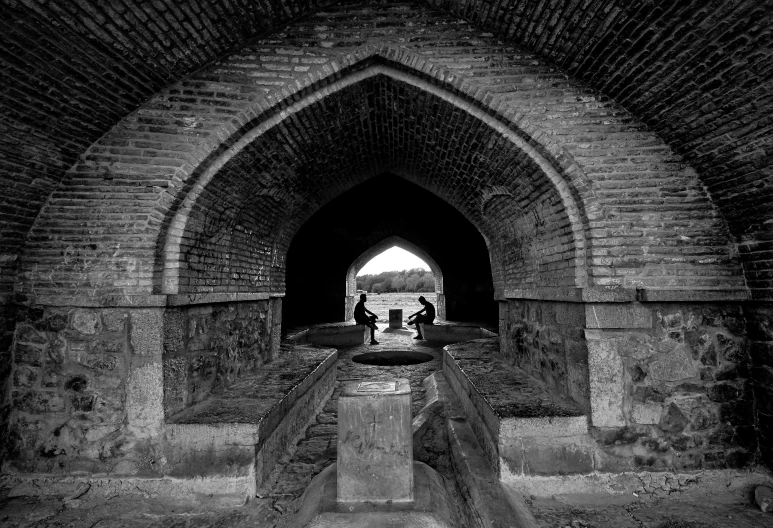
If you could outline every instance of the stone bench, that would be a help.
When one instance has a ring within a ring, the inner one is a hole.
[[[499,344],[497,339],[485,339],[445,346],[443,360],[443,372],[449,384],[465,410],[467,418],[490,463],[502,480],[544,475],[560,475],[593,472],[593,456],[595,445],[588,433],[587,417],[576,403],[561,395],[553,393],[545,384],[505,361],[498,355]]]
[[[477,325],[473,324],[462,324],[443,321],[433,324],[420,323],[422,334],[425,340],[433,342],[446,343],[454,343],[484,338],[495,337],[497,334],[484,329]]]
[[[177,478],[203,480],[205,485],[197,488],[205,490],[208,486],[213,493],[242,494],[246,497],[253,497],[294,439],[303,429],[333,388],[335,382],[337,354],[336,350],[285,344],[279,358],[261,367],[260,372],[240,379],[222,393],[214,394],[208,399],[181,412],[167,420],[166,430],[167,450],[165,456],[170,466],[168,476]]]
[[[364,344],[370,340],[370,328],[365,325],[361,325],[350,322],[316,325],[287,337],[287,339],[296,342],[306,342],[323,346],[337,347],[356,346]]]

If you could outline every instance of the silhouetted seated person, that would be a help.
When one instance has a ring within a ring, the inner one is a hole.
[[[421,295],[418,300],[424,307],[423,309],[413,314],[409,318],[408,325],[416,324],[416,328],[419,333],[413,339],[424,339],[421,332],[420,323],[432,325],[435,318],[435,308],[433,304],[429,302]],[[422,313],[426,311],[426,315]],[[411,321],[410,319],[415,318]]]
[[[366,294],[360,294],[360,301],[355,305],[354,312],[354,318],[356,323],[368,326],[371,330],[371,344],[379,344],[374,335],[377,328],[375,321],[378,317],[366,308],[365,309]]]

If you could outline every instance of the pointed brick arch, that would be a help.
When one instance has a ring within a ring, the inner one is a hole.
[[[336,93],[369,79],[382,76],[410,86],[445,101],[483,124],[504,140],[526,155],[560,198],[560,209],[568,218],[572,241],[574,278],[572,286],[581,288],[587,285],[585,258],[585,231],[583,215],[569,185],[556,167],[518,132],[455,90],[434,83],[419,75],[420,71],[407,71],[384,61],[380,54],[368,53],[367,58],[377,57],[376,62],[360,60],[358,68],[351,69],[334,81],[306,94],[279,112],[260,122],[229,144],[229,148],[209,163],[194,183],[190,184],[173,217],[163,245],[162,284],[162,294],[179,294],[179,264],[181,256],[181,243],[189,216],[201,194],[224,167],[256,140],[294,115]],[[481,203],[481,209],[485,209],[485,203]]]

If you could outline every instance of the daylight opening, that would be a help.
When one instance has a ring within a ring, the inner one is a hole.
[[[412,253],[400,247],[393,246],[368,261],[358,272],[356,278],[356,289],[358,293],[365,292],[381,293],[394,292],[436,292],[435,276],[430,267],[425,261]]]

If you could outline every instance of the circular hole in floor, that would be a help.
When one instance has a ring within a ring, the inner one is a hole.
[[[430,354],[405,350],[390,350],[392,351],[373,352],[356,355],[351,359],[355,362],[368,365],[381,366],[398,366],[413,365],[431,361],[434,357]]]

